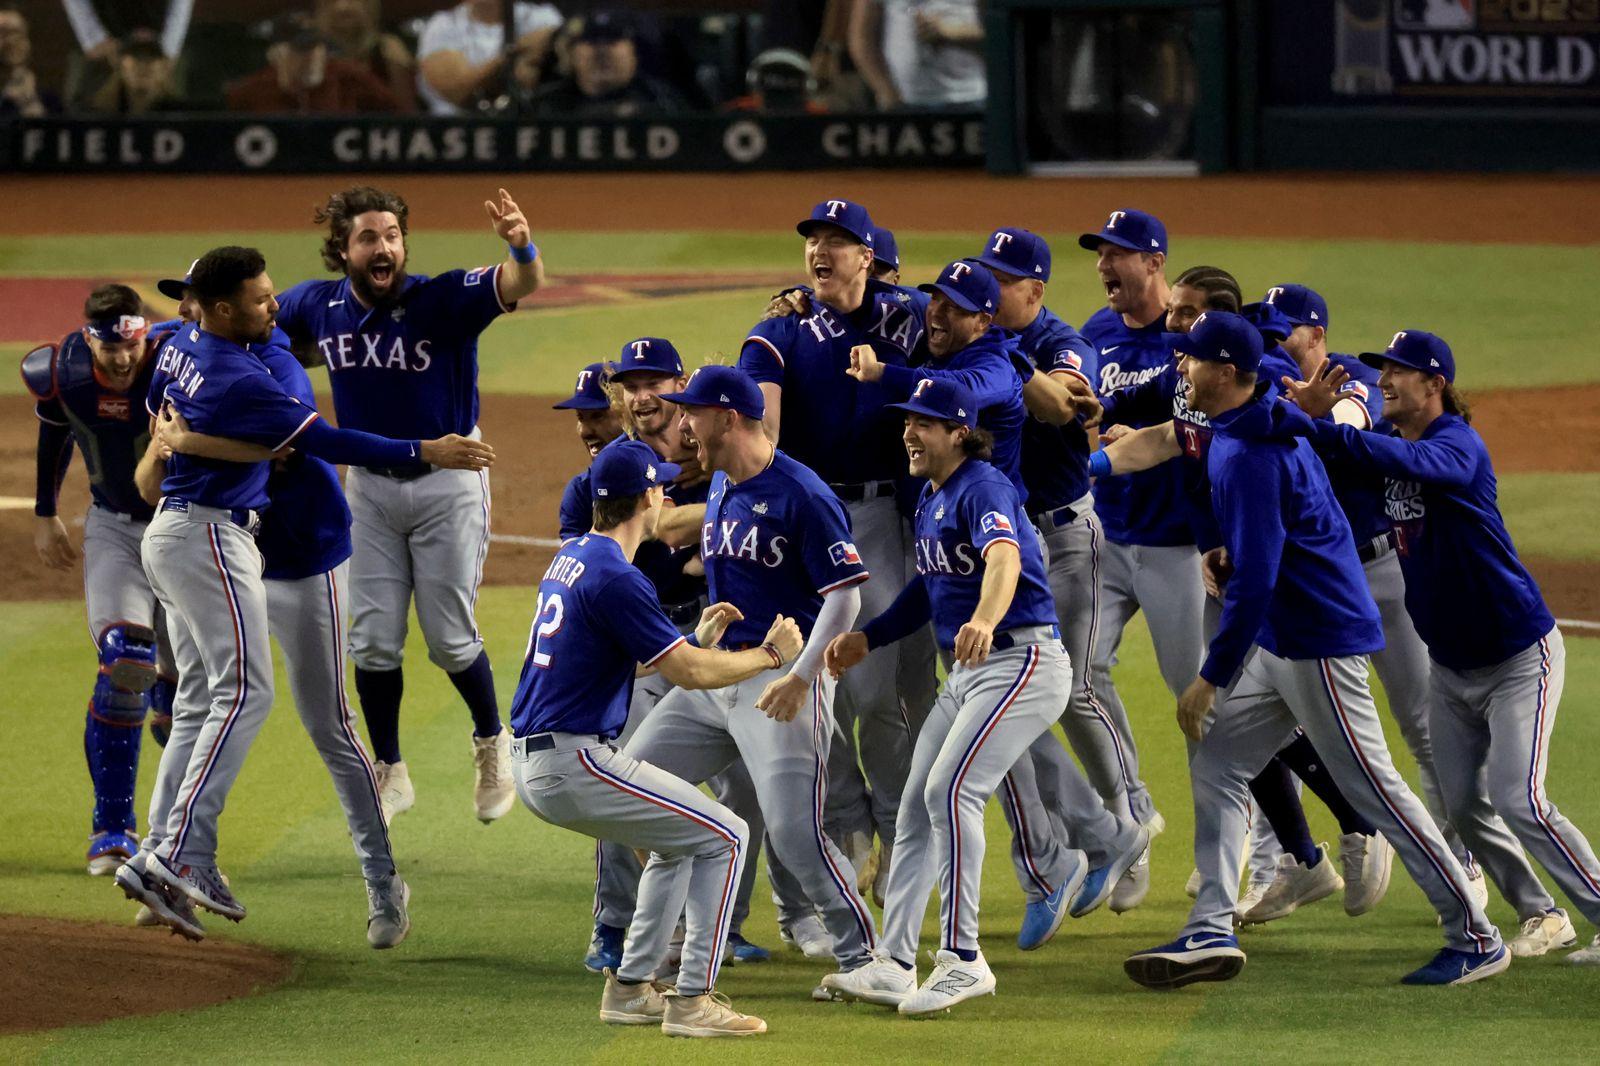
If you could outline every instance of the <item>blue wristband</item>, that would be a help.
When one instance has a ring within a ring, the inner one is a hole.
[[[519,247],[508,244],[509,253],[512,259],[519,263],[530,264],[534,262],[538,254],[538,248],[531,241],[527,247]]]
[[[1102,449],[1091,454],[1088,464],[1088,475],[1093,478],[1112,476],[1112,464],[1107,453]]]

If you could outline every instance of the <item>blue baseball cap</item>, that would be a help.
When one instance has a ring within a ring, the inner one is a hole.
[[[999,304],[999,288],[994,276],[976,259],[959,259],[944,266],[935,282],[918,286],[920,291],[943,294],[959,307],[970,312],[994,313]]]
[[[978,418],[978,408],[971,391],[956,381],[948,379],[923,378],[917,384],[910,398],[904,402],[885,406],[945,421],[956,422],[976,429]]]
[[[1287,284],[1270,288],[1263,298],[1263,302],[1277,308],[1289,322],[1296,326],[1303,325],[1321,326],[1326,330],[1329,325],[1327,303],[1320,294],[1306,286],[1295,284]]]
[[[1359,357],[1363,363],[1380,370],[1385,363],[1394,363],[1433,375],[1444,377],[1447,382],[1453,383],[1455,375],[1455,363],[1450,347],[1443,339],[1434,334],[1419,330],[1403,330],[1396,333],[1385,351],[1381,353],[1362,353]]]
[[[1167,233],[1164,224],[1153,215],[1134,209],[1120,209],[1112,212],[1099,232],[1082,234],[1079,239],[1080,246],[1091,251],[1098,251],[1099,243],[1106,242],[1125,248],[1146,253],[1166,253],[1168,249]]]
[[[198,259],[191,263],[188,270],[182,279],[161,279],[156,282],[157,291],[168,298],[177,301],[182,301],[184,297],[184,290],[188,288],[191,282],[193,271],[199,261]]]
[[[684,375],[684,365],[681,357],[673,344],[664,338],[650,337],[641,337],[623,345],[615,362],[609,368],[613,377],[636,371],[670,374],[676,378]]]
[[[608,363],[598,362],[588,365],[578,372],[574,388],[573,395],[568,399],[553,405],[553,409],[592,410],[601,410],[610,407],[610,401],[603,387],[608,375]]]
[[[758,420],[763,419],[765,407],[764,397],[758,385],[749,375],[732,366],[707,365],[693,372],[684,391],[661,395],[661,399],[683,406],[713,407],[732,410],[747,417]]]
[[[874,262],[886,264],[896,270],[900,269],[900,258],[895,237],[892,231],[881,227],[875,227],[871,243],[874,253]]]
[[[648,489],[670,483],[680,472],[681,466],[661,460],[647,444],[624,437],[612,442],[601,449],[592,462],[589,473],[592,498],[619,498],[641,494]]]
[[[1047,243],[1042,237],[1025,229],[1008,227],[995,230],[989,237],[983,253],[976,260],[994,270],[1015,276],[1030,277],[1045,282],[1049,280],[1051,268],[1051,254]]]
[[[1263,353],[1263,339],[1260,331],[1242,315],[1224,311],[1208,310],[1198,316],[1187,334],[1166,333],[1166,339],[1175,355],[1229,364],[1242,371],[1255,372],[1259,367]]]
[[[819,225],[826,224],[835,226],[851,234],[862,244],[870,248],[874,247],[874,226],[865,206],[841,199],[829,199],[816,205],[808,218],[797,224],[796,229],[801,236],[808,236]]]
[[[1278,343],[1287,338],[1293,331],[1295,324],[1274,304],[1263,301],[1244,305],[1241,309],[1241,314],[1256,327],[1264,336]]]

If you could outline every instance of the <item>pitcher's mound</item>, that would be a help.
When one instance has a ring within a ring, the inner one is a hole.
[[[285,980],[292,973],[292,959],[255,946],[211,939],[197,945],[170,934],[166,929],[0,914],[0,1034],[91,1024],[120,1018],[207,1006],[262,991]]]

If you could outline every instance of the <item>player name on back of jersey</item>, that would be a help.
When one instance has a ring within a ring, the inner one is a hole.
[[[204,375],[199,372],[191,353],[169,342],[163,346],[157,361],[157,375],[164,375],[169,379],[165,391],[176,389],[192,399],[204,382]],[[198,331],[191,331],[192,340]]]
[[[571,589],[586,570],[585,564],[579,560],[564,554],[558,554],[552,561],[543,576],[542,580],[554,580]],[[580,539],[579,544],[587,544],[587,537]]]

